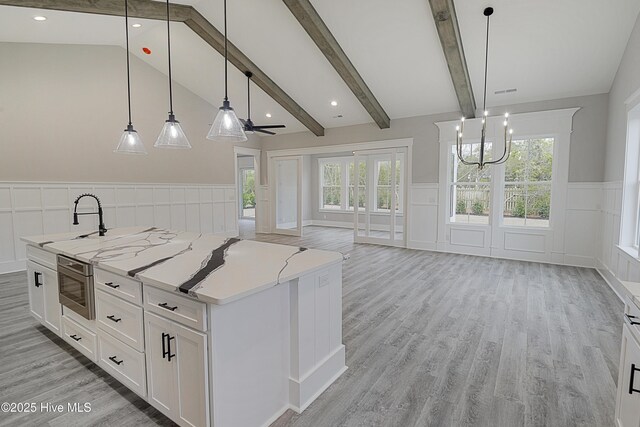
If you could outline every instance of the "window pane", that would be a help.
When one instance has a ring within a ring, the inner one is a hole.
[[[391,202],[391,190],[390,186],[378,186],[377,189],[377,207],[376,205],[377,210],[388,211],[390,210]]]
[[[462,182],[466,183],[477,182],[490,182],[490,168],[479,170],[477,165],[466,165],[458,158],[455,145],[452,148],[452,161],[454,162],[452,170],[454,174],[456,182]],[[478,162],[480,155],[480,143],[475,143],[473,144],[463,144],[462,149],[463,158],[468,162]],[[485,159],[491,159],[491,143],[485,143]]]
[[[340,187],[323,187],[323,209],[341,209],[341,194]]]
[[[526,218],[526,201],[525,186],[524,184],[516,185],[509,184],[505,186],[504,203],[504,224],[514,226],[522,226],[526,225],[525,216]]]
[[[504,224],[520,226],[549,227],[553,153],[554,138],[541,138],[539,139],[513,141],[511,155],[505,165]]]
[[[242,199],[243,209],[255,208],[255,170],[251,169],[242,169],[242,193],[243,201]]]
[[[376,161],[377,173],[377,185],[391,185],[391,161]]]
[[[528,172],[527,180],[532,182],[545,181],[551,181],[552,169],[553,145],[553,138],[547,138],[545,139],[531,140],[529,144],[528,163]]]
[[[323,185],[328,186],[341,186],[341,167],[340,163],[323,163]]]
[[[528,185],[527,189],[526,212],[526,226],[543,227],[548,227],[549,225],[550,202],[551,198],[551,187],[547,184],[540,185]]]
[[[488,185],[453,185],[453,192],[452,196],[455,201],[454,207],[455,209],[455,215],[452,220],[457,223],[484,224],[489,224],[490,189]]]

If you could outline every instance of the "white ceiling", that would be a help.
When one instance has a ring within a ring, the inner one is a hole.
[[[486,38],[486,19],[483,15],[484,6],[492,5],[495,10],[490,22],[490,43],[487,106],[494,106],[609,92],[629,37],[640,11],[640,1],[636,0],[493,0],[489,3],[469,0],[458,0],[455,4],[465,53],[478,108],[482,108],[484,65],[484,45]],[[517,93],[494,95],[495,91],[517,87]]]
[[[639,0],[609,0],[604,8],[601,0],[494,0],[490,3],[496,10],[491,21],[488,105],[500,105],[597,93],[608,92],[640,8]],[[312,0],[314,6],[390,117],[397,118],[459,110],[458,105],[427,0],[404,0],[400,2],[385,0]],[[235,0],[228,3],[229,39],[321,124],[327,128],[373,122],[370,117],[281,0]],[[1,6],[0,11],[0,41],[76,44],[124,45],[123,18]],[[223,95],[223,58],[182,23],[172,23],[173,78],[214,105],[220,105]],[[481,107],[484,64],[485,17],[481,14],[486,4],[470,0],[456,0],[455,4],[477,104]],[[163,22],[131,19],[131,23],[140,22],[144,26],[130,31],[132,53],[166,74],[166,28]],[[252,119],[259,124],[282,123],[288,127],[278,133],[301,131],[307,129],[258,88],[252,84]],[[229,97],[239,116],[246,117],[246,77],[230,64]],[[222,31],[222,0],[179,0],[194,7]],[[495,90],[518,88],[513,94],[494,95]],[[31,18],[37,15],[47,16],[47,22],[37,22]],[[142,47],[151,48],[152,55],[142,53]],[[337,108],[330,105],[332,100],[339,102]],[[273,118],[264,117],[268,111]]]

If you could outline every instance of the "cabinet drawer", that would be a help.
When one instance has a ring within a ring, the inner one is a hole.
[[[146,398],[146,376],[145,357],[144,353],[139,352],[118,340],[103,330],[99,330],[98,334],[99,348],[98,364],[106,371],[130,389],[142,397]]]
[[[57,270],[57,262],[56,255],[52,253],[32,245],[27,245],[26,250],[26,254],[28,259],[53,270]]]
[[[63,333],[62,338],[83,354],[94,362],[96,361],[96,335],[67,316],[63,315],[62,320]]]
[[[139,351],[144,351],[143,326],[143,311],[141,307],[132,304],[121,300],[102,291],[96,291],[96,319],[98,328],[107,331],[115,337]]]
[[[206,304],[181,295],[164,291],[150,286],[144,285],[144,309],[173,320],[188,327],[202,331],[206,331]]]
[[[129,278],[124,277],[99,269],[95,269],[94,275],[95,289],[101,290],[135,304],[142,305],[142,295],[140,282]]]

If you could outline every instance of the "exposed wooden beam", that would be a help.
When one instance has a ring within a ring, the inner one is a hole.
[[[471,118],[475,116],[476,105],[465,57],[453,0],[429,0],[438,33],[458,100],[460,108],[465,117]]]
[[[309,0],[283,0],[285,4],[338,73],[380,128],[390,128],[390,119],[369,88],[313,6]]]
[[[242,72],[249,71],[253,73],[253,82],[317,136],[324,136],[324,128],[245,55],[233,43],[228,43],[228,53],[229,61]],[[0,5],[95,14],[117,16],[123,16],[124,0],[0,0]],[[171,3],[170,12],[171,21],[183,22],[219,53],[224,54],[224,35],[218,30],[192,6]],[[130,17],[158,20],[166,20],[166,3],[148,0],[129,0],[129,13]]]
[[[324,130],[323,126],[318,122],[298,104],[232,43],[228,42],[228,56],[229,60],[235,67],[244,72],[249,71],[253,73],[251,80],[267,94],[303,124],[317,136],[324,136]],[[222,54],[224,54],[224,35],[219,31],[194,8],[191,15],[184,23],[190,28],[212,47]]]

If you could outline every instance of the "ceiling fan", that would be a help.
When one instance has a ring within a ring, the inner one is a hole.
[[[270,131],[264,130],[266,129],[285,128],[285,125],[255,125],[252,121],[250,117],[251,106],[250,103],[250,86],[251,78],[253,74],[249,70],[244,73],[247,77],[248,112],[248,117],[246,120],[240,119],[240,120],[244,126],[245,133],[250,133],[259,132],[264,133],[270,135],[275,135],[275,133]]]

